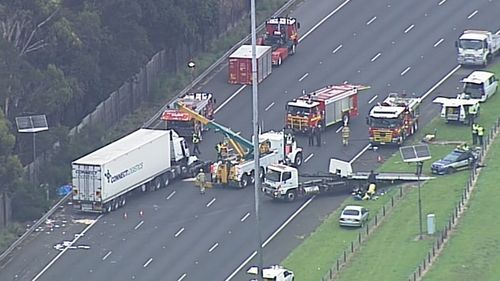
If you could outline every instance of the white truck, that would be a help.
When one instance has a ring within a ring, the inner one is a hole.
[[[293,137],[282,132],[269,131],[259,135],[259,142],[261,146],[265,143],[269,146],[268,151],[261,154],[259,165],[260,165],[259,177],[263,178],[269,166],[273,164],[284,163],[297,167],[301,165],[303,157],[302,148],[298,147],[296,141]],[[213,184],[218,184],[235,186],[241,188],[247,187],[251,183],[255,182],[254,162],[253,158],[246,160],[238,160],[236,154],[234,159],[228,159],[221,161],[214,162],[211,166],[211,179]]]
[[[457,60],[460,65],[480,65],[485,66],[492,60],[494,56],[500,53],[500,35],[488,31],[476,30],[465,30],[456,42],[457,54]]]
[[[263,268],[263,281],[294,281],[294,275],[293,271],[287,269],[282,266],[278,265],[274,265],[272,266]],[[257,275],[259,274],[258,269],[259,268],[255,266],[248,268],[247,273],[253,275]],[[256,279],[252,279],[252,281],[254,280]]]
[[[470,99],[474,99],[479,101],[484,102],[496,93],[498,88],[498,79],[494,73],[486,71],[473,71],[471,74],[461,80],[461,82],[463,85],[463,93],[469,96]]]
[[[330,162],[328,175],[302,175],[317,178],[312,180],[301,182],[299,180],[299,174],[296,168],[281,164],[269,165],[262,190],[267,196],[278,200],[293,201],[299,198],[319,194],[339,192],[344,193],[351,192],[353,188],[365,183],[369,178],[370,172],[353,172],[352,165],[348,162],[339,159],[331,158]],[[415,173],[376,173],[376,178],[377,182],[386,182],[391,183],[403,181],[417,181],[419,179]],[[433,177],[421,176],[419,180],[427,180]]]
[[[140,129],[83,157],[72,162],[72,176],[73,194],[72,201],[75,208],[85,212],[110,212],[124,205],[128,194],[132,191],[137,189],[142,191],[155,190],[167,186],[170,180],[183,176],[191,176],[200,168],[206,165],[190,154],[185,140],[172,130]]]

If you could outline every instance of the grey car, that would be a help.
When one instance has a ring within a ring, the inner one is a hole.
[[[434,162],[431,166],[431,172],[434,174],[444,175],[445,174],[450,174],[460,170],[470,169],[478,159],[479,154],[477,150],[469,149],[464,150],[464,149],[457,148],[443,158],[439,160]]]
[[[340,216],[339,221],[339,225],[342,226],[363,227],[364,223],[368,221],[369,214],[368,210],[364,207],[355,205],[349,205],[344,208]]]

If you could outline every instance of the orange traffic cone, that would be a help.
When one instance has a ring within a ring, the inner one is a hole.
[[[383,157],[380,155],[377,156],[377,161],[378,163],[382,163],[383,161]]]
[[[140,217],[143,218],[143,211],[142,208],[139,212]]]
[[[125,219],[129,218],[128,217],[127,213],[125,212],[124,211],[123,218]]]

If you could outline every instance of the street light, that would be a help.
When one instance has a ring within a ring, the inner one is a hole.
[[[196,64],[193,60],[189,60],[191,61],[188,61],[187,65],[190,70],[191,75],[191,79],[192,87],[194,87],[194,80]]]
[[[419,239],[422,240],[423,238],[422,214],[421,189],[420,177],[422,173],[422,170],[424,161],[431,159],[431,155],[429,150],[428,145],[417,145],[413,146],[406,146],[400,148],[400,153],[404,163],[416,163],[416,171],[418,186],[418,203],[419,225]]]
[[[37,181],[37,176],[36,153],[36,133],[39,132],[48,130],[48,124],[45,115],[32,115],[26,116],[16,117],[16,122],[17,128],[19,133],[32,133],[33,135],[33,182],[36,183]]]

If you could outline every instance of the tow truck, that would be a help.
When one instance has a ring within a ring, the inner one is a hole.
[[[394,93],[390,93],[386,99],[382,103],[375,106],[370,110],[369,115],[367,119],[367,123],[369,127],[369,140],[371,145],[384,144],[393,144],[402,145],[407,138],[415,133],[418,129],[419,108],[422,99],[415,97],[408,97],[404,94]]]
[[[287,17],[275,17],[268,19],[265,23],[265,34],[259,38],[257,44],[259,45],[272,46],[272,66],[280,66],[285,59],[290,55],[294,55],[296,51],[296,47],[299,41],[298,29],[300,28],[300,23],[295,18]]]
[[[312,128],[321,125],[322,129],[337,123],[342,122],[346,123],[352,118],[358,115],[358,91],[371,88],[369,86],[345,84],[339,85],[330,85],[314,91],[310,93],[303,92],[303,95],[288,102],[286,106],[286,112],[285,127],[295,132],[306,133]]]
[[[258,152],[260,156],[260,170],[258,175],[263,178],[269,165],[281,162],[299,167],[302,163],[302,148],[298,147],[295,139],[292,135],[281,132],[270,131],[259,134],[259,151],[255,153],[253,142],[249,141],[230,129],[219,124],[213,120],[209,120],[183,104],[179,101],[176,105],[181,111],[186,113],[205,126],[225,135],[235,152],[227,157],[211,163],[210,168],[210,177],[212,185],[232,186],[240,188],[246,187],[251,183],[255,182],[255,176],[253,154]]]
[[[196,129],[200,135],[204,128],[197,128],[198,125],[195,120],[189,114],[182,112],[175,107],[175,102],[180,102],[194,111],[208,119],[213,119],[214,111],[214,106],[216,101],[212,93],[202,92],[197,92],[193,93],[188,93],[178,98],[171,104],[167,108],[160,117],[161,121],[165,121],[166,129],[174,130],[181,136],[190,139],[195,131]]]
[[[280,164],[269,165],[262,190],[267,196],[277,200],[282,200],[291,202],[297,199],[314,195],[339,192],[343,192],[347,193],[352,191],[353,187],[359,186],[367,181],[371,172],[353,172],[352,165],[348,162],[335,158],[331,158],[329,166],[329,175],[302,175],[302,177],[316,177],[316,179],[302,182],[299,181],[299,174],[296,168]],[[413,173],[377,173],[376,178],[377,182],[395,183],[405,181],[424,181],[434,178],[423,175],[419,177]]]
[[[480,108],[480,100],[476,99],[471,99],[466,93],[461,93],[454,98],[440,97],[436,97],[433,101],[433,103],[441,104],[441,111],[440,115],[447,123],[456,122],[468,125],[472,125],[473,120],[479,116]],[[473,107],[475,113],[471,113],[470,108]]]
[[[500,54],[500,34],[495,34],[489,31],[477,30],[465,30],[463,33],[455,43],[457,50],[457,60],[459,64],[466,65],[480,65],[485,66],[492,60],[495,55]]]

